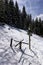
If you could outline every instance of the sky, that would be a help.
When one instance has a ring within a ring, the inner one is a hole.
[[[26,10],[26,11],[28,14],[32,14],[33,19],[34,18],[37,16],[38,17],[42,17],[43,19],[42,15],[43,17],[43,0],[14,0],[14,2],[17,1],[20,9],[22,10],[23,4],[25,6]]]

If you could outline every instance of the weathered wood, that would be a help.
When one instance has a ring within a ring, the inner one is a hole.
[[[13,38],[11,38],[10,47],[12,47],[12,44]]]
[[[29,38],[29,49],[31,49],[31,42],[30,37],[32,36],[31,29],[31,24],[29,24],[28,32]]]
[[[30,40],[31,42],[30,37],[30,33],[29,35],[29,49],[31,49],[31,45]]]
[[[16,45],[15,46],[15,47],[19,45],[19,49],[22,49],[22,41],[24,40],[18,41],[20,42]]]
[[[21,43],[29,45],[27,44],[29,43],[24,42]],[[13,40],[16,42],[20,42],[21,41]]]

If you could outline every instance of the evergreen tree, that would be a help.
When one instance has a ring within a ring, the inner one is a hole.
[[[43,36],[43,22],[40,17],[38,21],[38,18],[36,18],[35,22],[33,18],[32,20],[32,15],[30,14],[29,16],[26,12],[25,6],[23,6],[22,13],[19,9],[19,7],[17,1],[15,3],[15,7],[14,4],[13,0],[0,0],[0,22],[3,22],[1,23],[5,22],[6,23],[17,27],[20,28],[27,30],[30,25],[31,32],[32,32],[39,35]]]
[[[32,20],[32,31],[34,34],[35,30],[35,22],[33,18]]]
[[[5,5],[5,11],[4,15],[5,23],[8,23],[8,0],[5,0],[4,4],[5,3],[4,7]]]
[[[38,18],[36,18],[35,23],[35,31],[34,31],[37,35],[38,33]]]
[[[4,15],[4,4],[3,0],[0,0],[0,22],[3,22],[4,17],[3,13]]]
[[[26,13],[25,6],[23,6],[22,13],[22,26],[25,30],[26,24],[26,16],[27,14]]]
[[[15,13],[15,9],[13,0],[10,0],[9,3],[9,23],[10,25],[14,24],[15,20],[14,17]]]
[[[15,7],[15,23],[16,27],[20,27],[20,12],[17,1],[16,0]]]
[[[39,27],[39,35],[43,35],[43,27],[42,22],[40,17],[39,20],[39,25],[38,23]]]
[[[29,17],[30,18],[28,14],[26,17],[26,29],[28,29],[30,23],[29,19],[30,21]]]
[[[30,13],[29,18],[29,22],[31,25],[32,19],[32,17]]]
[[[41,23],[41,34],[43,37],[43,20]]]

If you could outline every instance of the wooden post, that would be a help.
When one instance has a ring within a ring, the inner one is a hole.
[[[12,41],[13,39],[11,37],[10,47],[12,47]]]
[[[30,26],[28,29],[29,39],[29,49],[31,49],[31,45],[30,40],[31,42],[30,38],[31,34]]]
[[[24,39],[20,41],[18,41],[14,40],[14,41],[19,42],[15,47],[19,45],[19,49],[22,49],[22,42]]]
[[[20,41],[19,44],[19,49],[22,49],[22,41]]]
[[[29,49],[31,49],[31,45],[30,40],[31,42],[30,37],[30,33],[29,35]]]

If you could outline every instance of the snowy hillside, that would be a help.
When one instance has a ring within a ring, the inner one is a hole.
[[[15,42],[14,40],[21,41],[23,39],[24,39],[23,42],[29,43],[29,36],[28,36],[26,31],[14,28],[9,27],[11,26],[5,25],[4,26],[0,26],[0,65],[43,65],[43,38],[40,37],[36,35],[32,34],[31,39],[31,50],[29,50],[29,45],[27,44],[23,44],[22,42],[22,49],[24,52],[25,53],[21,52],[22,51],[18,48],[20,47],[15,47],[15,45],[19,42]],[[10,41],[12,37],[13,39],[13,48],[10,47]]]

